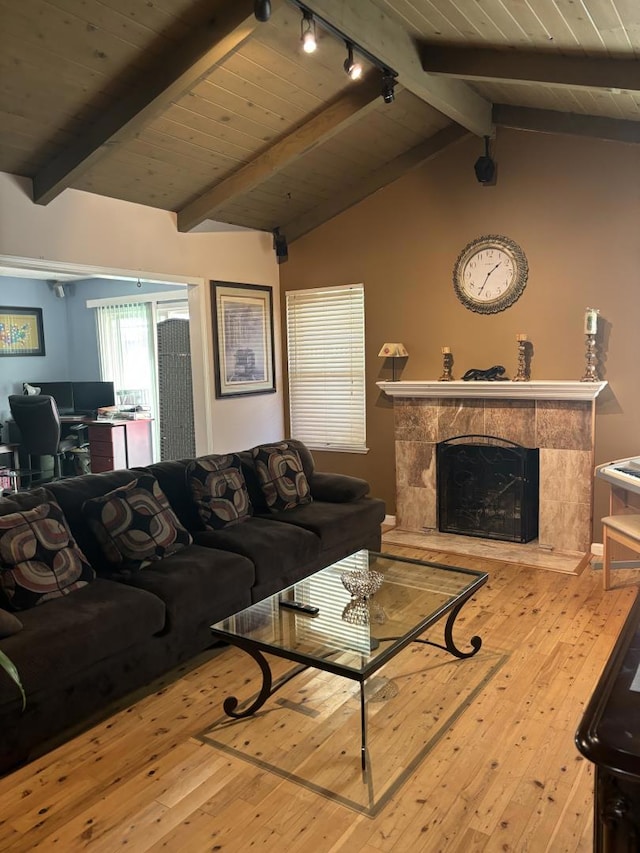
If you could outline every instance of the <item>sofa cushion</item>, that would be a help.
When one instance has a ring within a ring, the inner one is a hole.
[[[284,442],[273,445],[262,445],[251,450],[257,474],[268,508],[274,512],[291,509],[296,506],[308,503],[312,500],[308,480],[304,472],[301,459],[297,449]]]
[[[47,489],[42,487],[38,487],[25,492],[18,492],[2,498],[0,498],[0,516],[32,509],[55,499],[53,493]]]
[[[83,512],[101,544],[107,560],[120,570],[127,571],[141,569],[150,563],[164,558],[191,544],[191,535],[183,528],[169,504],[156,479],[149,474],[143,474],[135,480],[103,496],[87,500],[83,506]]]
[[[4,609],[0,609],[0,639],[8,637],[19,632],[23,628],[23,624],[14,613],[12,613]]]
[[[152,593],[164,601],[167,609],[167,628],[171,633],[174,643],[191,645],[191,636],[199,633],[203,637],[210,638],[208,628],[214,622],[251,604],[250,591],[255,579],[255,571],[251,561],[239,555],[194,544],[152,565],[144,571],[132,574],[126,579],[128,584]]]
[[[140,473],[147,473],[152,475],[157,479],[173,510],[184,527],[189,531],[203,529],[203,525],[193,501],[187,481],[186,470],[187,466],[192,460],[174,460],[155,463],[144,468],[133,469],[138,477]]]
[[[310,532],[292,525],[281,524],[268,518],[259,518],[253,517],[242,524],[215,531],[194,532],[194,539],[197,544],[233,552],[249,558],[255,566],[255,585],[260,586],[272,579],[277,588],[282,588],[299,577],[303,567],[316,558],[320,551],[320,542],[317,536]]]
[[[321,472],[315,472],[309,480],[311,493],[314,500],[341,503],[359,499],[367,495],[370,489],[369,483],[363,479],[347,475]]]
[[[19,633],[2,641],[2,649],[16,665],[27,695],[34,692],[44,693],[59,689],[60,684],[68,683],[74,674],[83,674],[94,667],[96,663],[133,647],[161,631],[165,624],[165,605],[159,598],[121,583],[98,578],[94,582],[80,589],[71,596],[50,601],[45,607],[32,609],[19,614],[25,628]],[[0,683],[0,703],[16,701],[15,686],[2,679]]]
[[[191,493],[204,527],[208,529],[220,529],[247,519],[252,515],[252,508],[239,457],[235,454],[203,456],[192,461],[187,467],[186,474]]]
[[[347,541],[360,542],[368,540],[372,530],[383,521],[385,513],[384,502],[366,497],[346,503],[334,503],[315,500],[312,504],[300,506],[291,510],[268,514],[268,518],[283,523],[299,526],[315,534],[320,539],[322,551],[327,550]]]
[[[0,586],[5,604],[12,610],[24,610],[65,595],[84,586],[95,579],[95,573],[72,537],[61,509],[54,500],[28,510],[0,516]]]
[[[113,567],[105,558],[101,545],[82,512],[82,507],[87,500],[104,495],[135,480],[137,475],[126,469],[115,471],[84,475],[55,481],[48,484],[49,489],[62,509],[74,538],[89,562],[99,574],[113,572]]]

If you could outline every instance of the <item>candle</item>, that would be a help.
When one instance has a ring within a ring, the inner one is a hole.
[[[527,341],[527,334],[523,333],[518,333],[515,339],[519,342]]]
[[[450,347],[446,346],[443,346],[441,349],[442,354],[449,354],[452,352],[451,351]]]
[[[595,335],[597,331],[597,324],[599,309],[587,308],[586,311],[584,321],[584,333],[587,334]]]

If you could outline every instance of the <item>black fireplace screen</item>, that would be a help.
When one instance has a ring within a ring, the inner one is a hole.
[[[443,532],[517,542],[528,542],[538,536],[539,451],[494,436],[464,435],[438,443],[436,464],[438,503],[438,529]]]

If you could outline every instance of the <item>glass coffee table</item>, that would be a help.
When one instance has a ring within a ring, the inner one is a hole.
[[[248,717],[261,708],[268,698],[302,670],[312,667],[358,682],[360,686],[361,760],[363,772],[367,761],[367,727],[365,693],[365,681],[410,643],[418,642],[444,649],[458,658],[470,658],[479,651],[482,641],[477,635],[469,639],[470,650],[463,650],[456,645],[453,635],[455,621],[464,604],[488,579],[488,573],[362,550],[211,626],[213,635],[242,649],[256,661],[262,673],[262,685],[257,696],[241,705],[236,697],[227,697],[223,703],[224,713],[233,718]],[[271,669],[264,652],[300,664],[274,684]],[[379,589],[367,597],[352,596],[342,582],[348,582],[381,582]],[[443,643],[421,638],[421,634],[445,617]]]

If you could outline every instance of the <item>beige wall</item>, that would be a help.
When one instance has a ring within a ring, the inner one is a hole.
[[[392,403],[377,391],[375,380],[392,377],[377,353],[383,341],[402,341],[410,353],[402,379],[434,379],[442,373],[440,346],[449,344],[454,354],[454,376],[459,379],[468,368],[503,364],[512,377],[517,367],[516,333],[525,331],[533,344],[532,379],[580,379],[584,369],[583,317],[586,305],[600,308],[600,376],[611,384],[598,399],[596,425],[596,462],[640,453],[639,333],[640,301],[640,238],[640,147],[578,138],[500,130],[493,149],[499,172],[496,187],[478,185],[472,167],[482,148],[477,139],[467,138],[424,165],[290,246],[288,263],[281,268],[281,290],[364,281],[365,286],[369,454],[315,454],[319,467],[368,477],[373,493],[386,499],[389,513],[396,511]],[[461,306],[452,288],[452,269],[458,253],[469,240],[490,233],[507,235],[523,246],[530,268],[528,283],[519,302],[494,317],[476,314]],[[607,513],[607,488],[597,482],[595,518]],[[595,524],[595,539],[600,540],[600,527]]]
[[[176,279],[195,282],[190,297],[197,450],[202,453],[239,450],[263,441],[281,439],[284,431],[279,319],[277,308],[279,297],[278,269],[269,234],[249,231],[183,234],[177,232],[175,214],[139,205],[68,189],[47,206],[34,205],[30,199],[30,181],[0,172],[0,257],[6,266],[12,258],[36,260],[40,264],[76,265],[88,269],[154,276],[159,280]],[[213,381],[211,308],[209,283],[211,279],[273,286],[275,311],[276,371],[277,393],[216,401]]]

